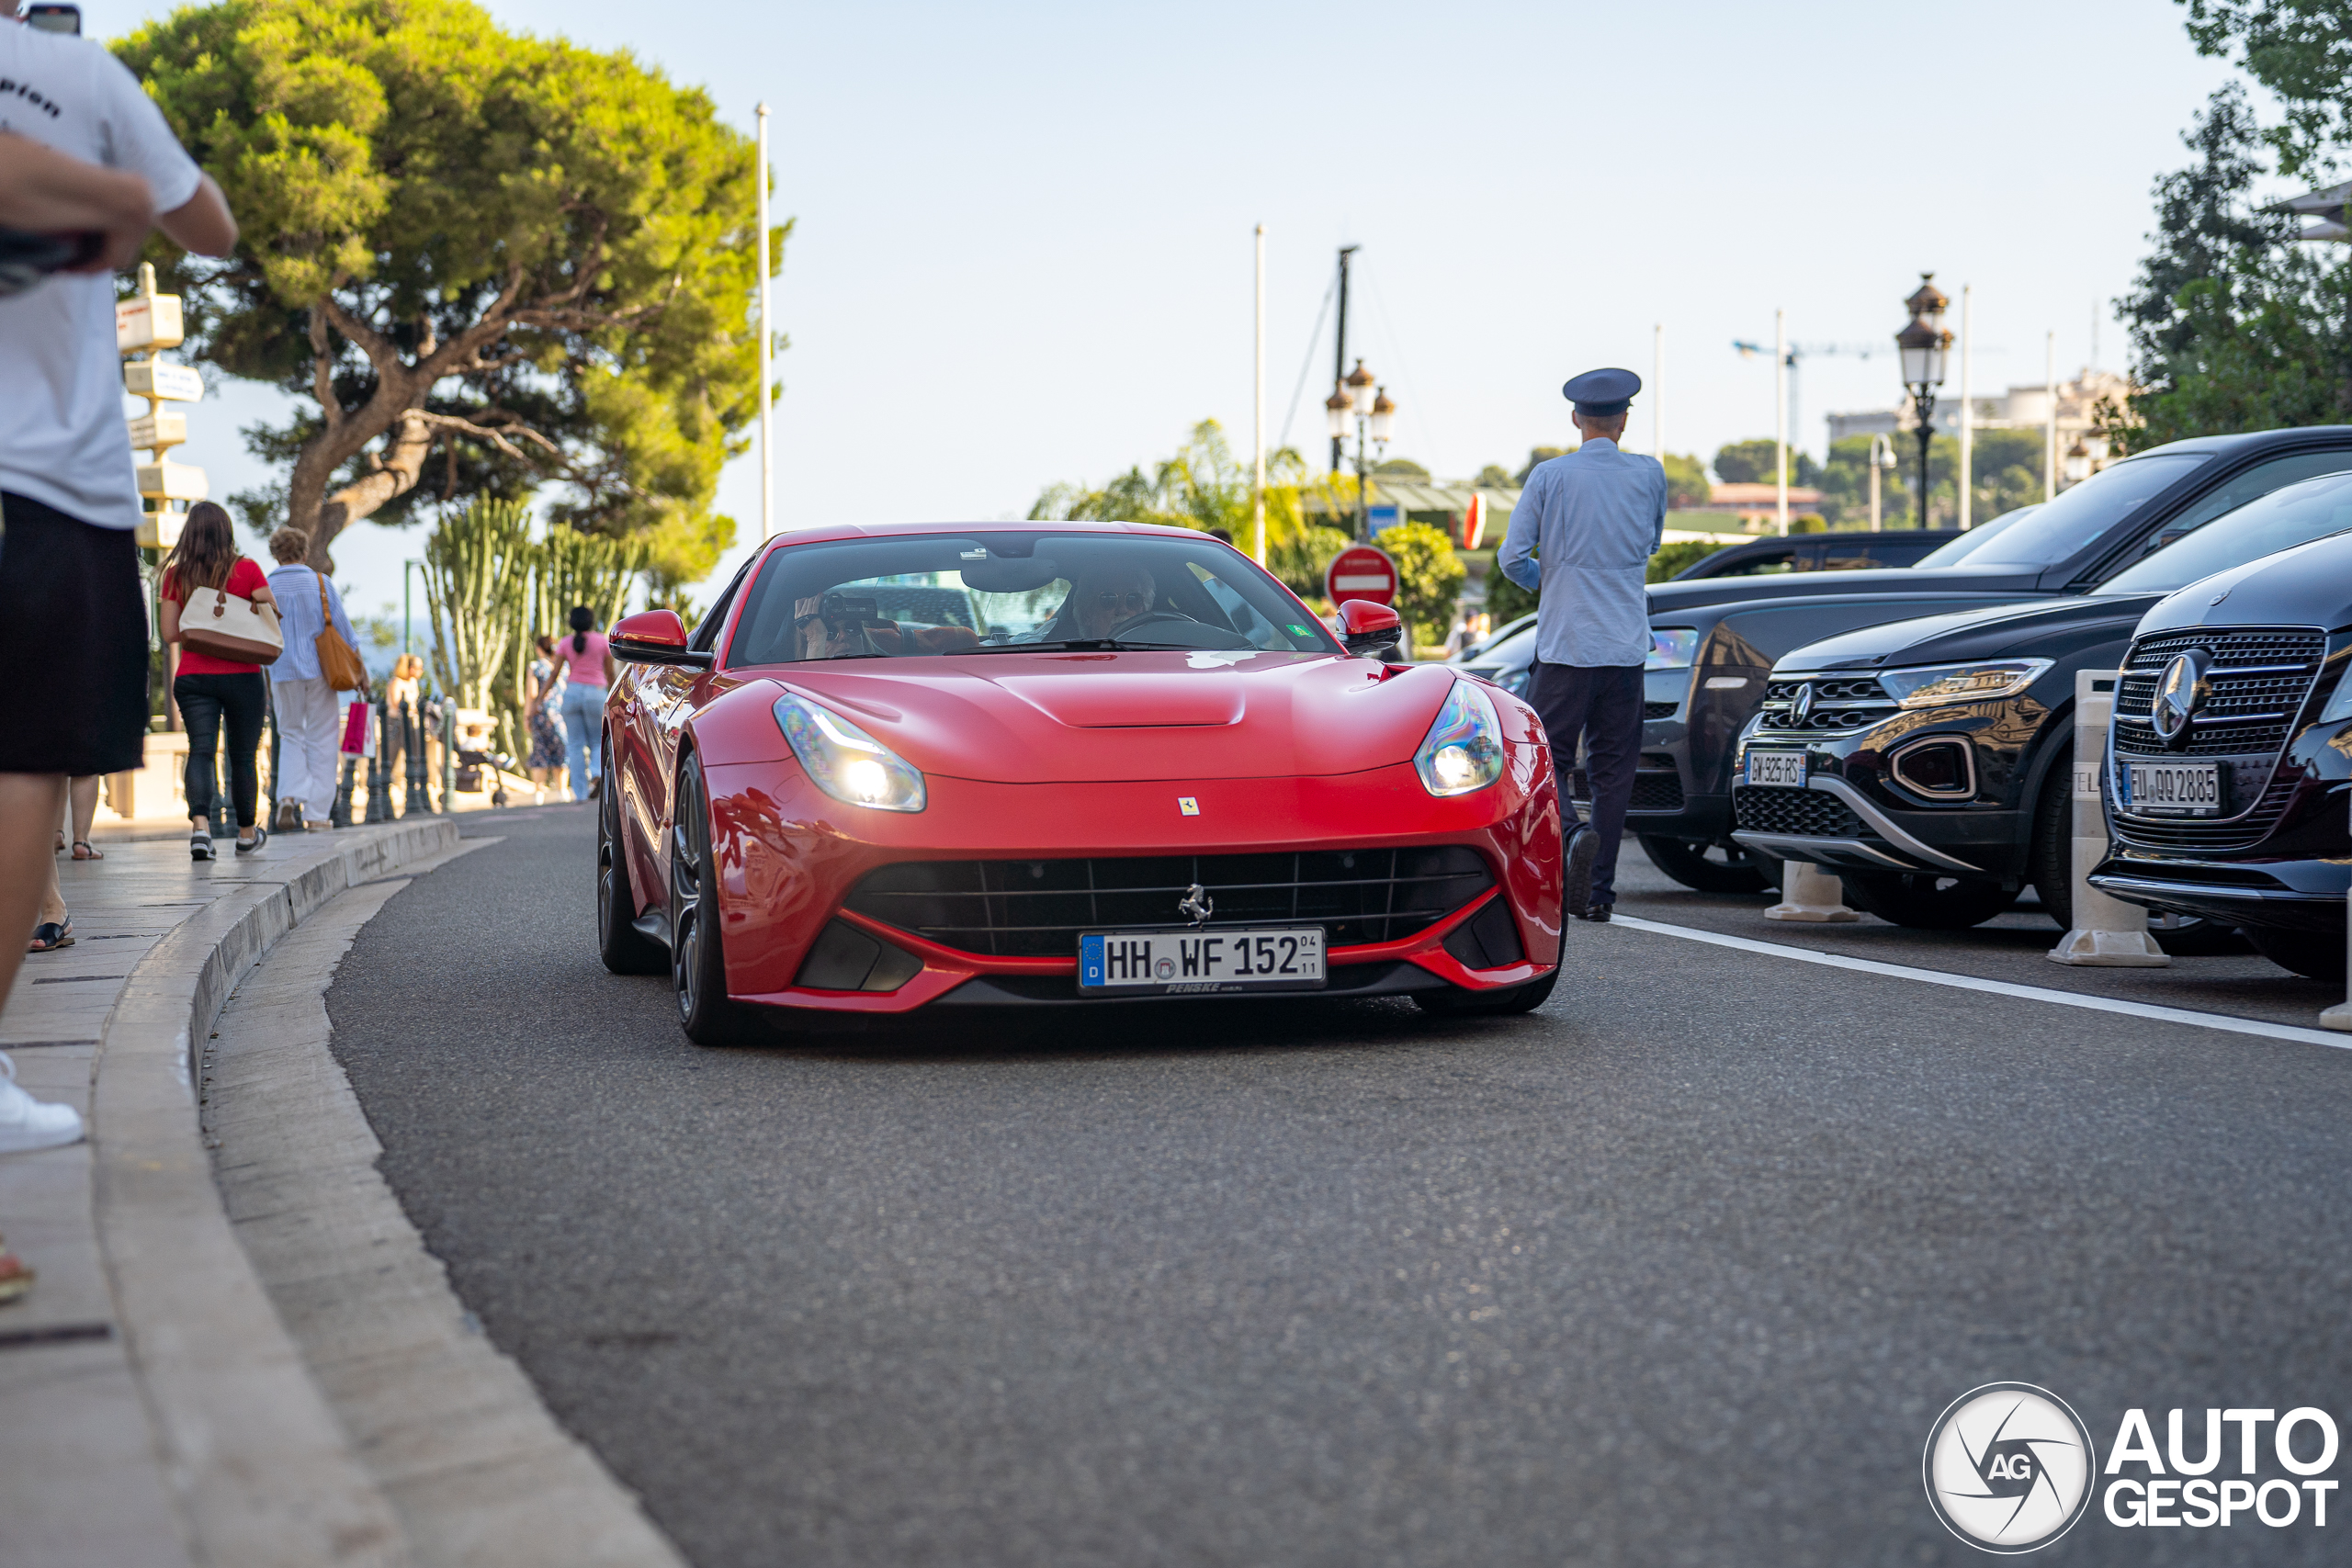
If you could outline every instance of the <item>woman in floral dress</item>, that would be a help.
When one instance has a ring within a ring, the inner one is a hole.
[[[530,745],[527,766],[531,779],[543,791],[548,787],[556,771],[565,767],[565,738],[559,714],[564,684],[561,664],[554,659],[554,637],[543,635],[534,640],[537,656],[527,668],[526,700]]]

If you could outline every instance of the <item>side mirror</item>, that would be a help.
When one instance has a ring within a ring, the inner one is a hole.
[[[1366,600],[1349,600],[1340,606],[1338,615],[1343,646],[1351,655],[1373,656],[1397,647],[1402,637],[1402,620],[1396,609]]]
[[[616,660],[640,663],[701,669],[708,669],[714,660],[711,651],[690,649],[684,623],[675,612],[665,608],[647,610],[616,621],[608,636],[611,650]]]

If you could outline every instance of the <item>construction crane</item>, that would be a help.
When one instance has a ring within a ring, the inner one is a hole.
[[[1849,344],[1827,343],[1791,344],[1786,355],[1790,407],[1789,425],[1793,446],[1802,447],[1799,381],[1801,360],[1810,357],[1852,356],[1867,360],[1876,355],[1891,351],[1891,344]],[[1732,345],[1744,358],[1770,357],[1773,351],[1771,345],[1734,339]]]

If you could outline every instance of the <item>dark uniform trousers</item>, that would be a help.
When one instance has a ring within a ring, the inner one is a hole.
[[[1544,722],[1559,786],[1565,841],[1580,821],[1570,795],[1570,773],[1576,764],[1579,736],[1585,739],[1592,827],[1598,840],[1589,901],[1595,908],[1613,903],[1613,881],[1622,835],[1634,782],[1641,732],[1645,685],[1643,666],[1588,667],[1535,662],[1527,698]]]

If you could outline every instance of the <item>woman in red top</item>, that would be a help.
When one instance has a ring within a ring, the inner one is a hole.
[[[223,723],[227,727],[231,790],[238,822],[237,852],[243,855],[259,848],[266,834],[258,824],[258,773],[256,754],[268,700],[261,664],[220,658],[184,646],[180,614],[194,592],[210,588],[276,607],[262,568],[237,551],[229,514],[216,503],[203,502],[190,508],[178,543],[166,560],[160,587],[163,641],[183,643],[172,690],[189,735],[185,785],[192,827],[191,857],[203,862],[214,858],[209,825],[215,775],[215,754]]]

